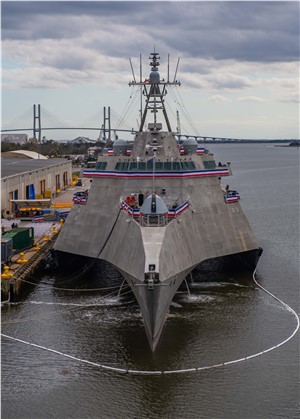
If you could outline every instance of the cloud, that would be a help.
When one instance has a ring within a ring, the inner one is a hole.
[[[42,68],[33,67],[29,69],[25,69],[3,70],[2,75],[4,88],[11,88],[44,89],[67,89],[70,85],[70,78],[76,78],[77,80],[84,77],[84,73],[73,70],[67,74],[56,69],[46,67]]]
[[[81,100],[85,102],[85,111],[91,101],[91,108],[100,102],[102,106],[115,100],[115,91],[123,95],[132,76],[128,58],[132,58],[135,74],[139,78],[139,55],[142,54],[143,78],[148,78],[150,70],[148,58],[154,47],[161,55],[160,75],[167,79],[167,58],[170,53],[170,79],[173,79],[178,57],[180,61],[177,77],[182,83],[180,92],[188,97],[194,112],[198,112],[198,105],[204,106],[202,110],[208,124],[216,119],[216,109],[224,108],[223,112],[239,113],[238,126],[243,126],[242,108],[256,112],[255,104],[273,119],[286,113],[287,117],[297,111],[295,104],[299,99],[299,2],[259,1],[118,1],[5,1],[1,3],[2,67],[2,92],[6,105],[4,113],[15,112],[17,102],[21,105],[20,96],[24,103],[42,96],[48,104],[54,99],[57,106],[57,96],[64,102],[70,96],[72,102],[61,110],[73,109],[75,103],[81,107]],[[295,124],[286,123],[281,129],[295,130]],[[253,121],[258,117],[254,114]],[[66,95],[64,89],[69,89]]]
[[[300,102],[300,97],[299,90],[297,91],[295,91],[289,94],[284,94],[281,98],[280,100],[285,103],[294,103],[299,104]]]
[[[228,102],[229,100],[228,98],[221,95],[212,95],[214,96],[210,96],[209,99],[210,100],[214,102],[219,103]]]
[[[255,84],[254,83],[249,77],[240,75],[232,74],[229,73],[225,74],[219,73],[221,74],[213,75],[215,76],[210,76],[208,79],[213,87],[217,89],[242,89],[251,87]]]
[[[22,2],[2,2],[2,55],[4,63],[19,63],[10,69],[16,72],[6,72],[6,86],[26,87],[26,77],[30,87],[35,83],[42,86],[41,73],[46,80],[45,87],[50,85],[55,88],[54,74],[58,75],[57,87],[86,83],[106,82],[116,87],[129,75],[128,57],[133,55],[133,63],[139,73],[139,53],[145,58],[154,46],[161,54],[161,69],[167,74],[167,54],[170,53],[171,61],[170,77],[173,77],[177,57],[181,57],[179,76],[186,89],[206,89],[212,92],[250,89],[264,79],[265,67],[270,66],[281,68],[281,64],[299,63],[299,28],[297,14],[299,4],[292,2],[189,2],[165,2],[83,2],[79,1],[57,2],[46,1]],[[279,85],[278,81],[265,77],[269,86]],[[286,82],[294,83],[291,73],[287,72]],[[144,75],[148,75],[150,68],[143,63]],[[34,69],[43,68],[40,73]],[[251,68],[254,75],[250,75]]]
[[[148,53],[149,47],[159,40],[160,48],[182,53],[187,57],[200,57],[208,59],[222,60],[226,59],[267,62],[278,61],[294,61],[299,59],[299,2],[293,2],[148,2],[104,2],[100,1],[88,2],[78,1],[50,2],[9,2],[2,2],[2,41],[13,39],[20,41],[46,39],[58,40],[79,38],[91,34],[88,47],[107,55],[132,54],[133,44],[136,51]],[[103,35],[103,41],[99,40],[98,33]],[[143,41],[150,40],[148,45]],[[109,44],[104,40],[109,39]]]
[[[238,97],[237,100],[239,102],[248,102],[261,103],[266,102],[266,99],[260,97],[254,96],[245,96],[241,97]]]

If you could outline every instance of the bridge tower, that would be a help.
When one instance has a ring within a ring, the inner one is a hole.
[[[176,132],[177,130],[177,134],[179,137],[180,139],[181,133],[181,126],[179,112],[180,111],[176,110],[177,123],[177,127]]]
[[[34,103],[33,108],[33,138],[39,142],[37,143],[41,143],[41,111],[40,104],[36,105]],[[36,134],[38,133],[38,139],[36,135]]]
[[[103,110],[103,115],[104,121],[102,127],[103,127],[102,132],[102,137],[103,141],[105,141],[107,146],[111,146],[112,145],[111,134],[111,122],[110,111],[110,107],[108,107],[108,111],[106,114],[106,107],[104,107]],[[107,138],[106,133],[108,133],[108,137]]]

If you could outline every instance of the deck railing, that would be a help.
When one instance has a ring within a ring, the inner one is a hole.
[[[189,201],[185,201],[184,203],[179,206],[175,208],[169,209],[166,214],[142,214],[139,208],[134,208],[129,205],[124,201],[121,202],[121,208],[125,211],[143,226],[156,227],[165,227],[168,223],[188,209],[190,205]]]

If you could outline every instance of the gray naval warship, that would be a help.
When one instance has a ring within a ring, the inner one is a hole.
[[[139,305],[150,346],[153,352],[157,346],[174,295],[187,276],[202,263],[224,261],[233,267],[242,265],[249,270],[254,270],[262,251],[239,203],[239,194],[222,187],[221,178],[231,175],[230,163],[216,165],[213,155],[205,148],[200,147],[194,137],[187,137],[181,145],[176,134],[172,131],[165,106],[167,87],[181,85],[177,80],[161,79],[158,69],[160,56],[155,52],[150,54],[151,71],[148,79],[130,82],[129,86],[137,86],[146,99],[141,111],[140,126],[136,132],[132,147],[128,147],[127,141],[120,139],[114,141],[111,148],[106,148],[98,158],[95,169],[85,170],[82,175],[92,180],[86,205],[74,204],[58,237],[54,249],[58,262],[63,266],[84,265],[86,259],[107,261],[118,270],[131,288]],[[151,113],[152,120],[145,128],[147,113]]]

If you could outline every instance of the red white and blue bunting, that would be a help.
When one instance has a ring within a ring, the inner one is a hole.
[[[179,215],[189,208],[190,204],[189,205],[189,201],[185,201],[185,202],[176,208],[174,209],[169,209],[165,216],[170,217],[175,217]],[[125,202],[123,201],[121,204],[122,209],[132,216],[135,217],[143,216],[144,214],[143,215],[140,211],[140,209],[136,209],[131,207]]]
[[[233,192],[229,192],[224,195],[225,201],[227,203],[231,203],[238,202],[240,199],[240,194],[237,192],[231,193]]]
[[[196,153],[197,155],[201,155],[205,154],[205,148],[199,147],[197,147]],[[189,153],[186,153],[183,147],[180,147],[179,150],[180,155],[185,155]]]
[[[168,178],[180,179],[181,178],[193,178],[215,176],[229,176],[229,168],[217,168],[215,169],[205,170],[183,171],[163,172],[156,172],[128,171],[123,171],[125,172],[117,171],[86,170],[82,173],[84,177],[93,178],[101,177],[106,178],[112,178],[121,179],[128,178],[135,179]]]
[[[196,153],[198,155],[203,155],[205,153],[205,149],[203,148],[198,147]]]

